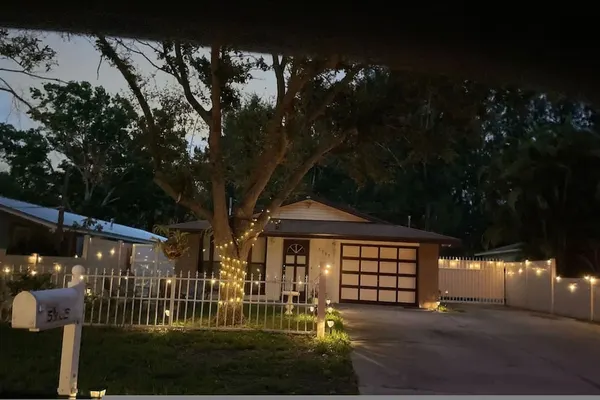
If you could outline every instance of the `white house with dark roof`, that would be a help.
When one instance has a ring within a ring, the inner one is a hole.
[[[154,243],[153,238],[165,239],[161,236],[139,229],[111,222],[94,219],[92,227],[86,229],[85,224],[88,217],[64,211],[64,219],[63,226],[65,231],[63,244],[60,254],[56,254],[53,236],[58,224],[59,212],[58,210],[0,196],[0,251],[10,255],[28,255],[35,253],[42,255],[64,256],[69,257],[76,255],[81,255],[84,235],[110,241],[121,241],[127,244],[145,244]]]
[[[374,218],[343,206],[337,206],[327,201],[308,198],[282,206],[271,218],[275,223],[268,224],[254,246],[249,257],[248,275],[270,279],[284,275],[296,282],[314,279],[318,273],[319,264],[331,266],[328,280],[328,296],[333,302],[394,304],[427,308],[432,307],[438,299],[438,258],[440,246],[460,245],[458,239],[434,233],[392,224]],[[218,274],[219,264],[219,255],[212,242],[207,221],[200,220],[170,226],[189,233],[190,251],[176,262],[176,272]],[[275,290],[270,293],[260,293],[274,299],[282,295]]]

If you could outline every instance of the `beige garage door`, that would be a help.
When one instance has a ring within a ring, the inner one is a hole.
[[[355,244],[342,244],[341,248],[340,289],[340,302],[353,303],[376,303],[393,304],[416,305],[417,301],[417,247],[359,245]]]

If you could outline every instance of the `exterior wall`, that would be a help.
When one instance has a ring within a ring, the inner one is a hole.
[[[0,211],[0,248],[5,249],[8,254],[21,255],[29,255],[33,253],[38,253],[43,255],[66,256],[74,255],[76,234],[68,232],[64,234],[65,240],[61,254],[56,254],[54,243],[54,235],[48,227],[8,213]],[[21,237],[29,237],[27,241],[20,243],[13,243],[17,229],[19,228]]]
[[[198,257],[201,250],[200,250],[202,234],[200,233],[196,233],[187,235],[189,249],[185,254],[175,262],[175,272],[178,276],[180,273],[184,276],[187,276],[188,271],[191,276],[195,276],[198,269]]]
[[[439,295],[439,267],[438,263],[439,255],[439,245],[435,244],[421,244],[418,253],[418,280],[417,284],[418,290],[418,304],[420,308],[434,308],[436,307]]]
[[[5,249],[8,247],[9,241],[9,215],[5,213],[1,212],[0,213],[0,249]]]
[[[99,273],[107,270],[109,274],[112,269],[116,272],[125,268],[132,248],[132,244],[119,241],[114,241],[96,237],[92,238],[88,237],[83,250],[84,255],[81,257],[58,257],[39,255],[11,255],[5,254],[3,250],[0,253],[0,264],[17,268],[23,268],[34,267],[47,270],[56,268],[69,272],[71,267],[75,265],[83,265],[89,273],[97,269]]]
[[[439,292],[438,283],[439,273],[438,265],[439,245],[418,243],[365,241],[358,240],[304,239],[310,241],[308,279],[309,285],[315,285],[319,272],[319,265],[330,265],[329,272],[327,276],[326,295],[333,303],[339,303],[339,289],[341,250],[341,244],[384,245],[404,245],[418,248],[418,263],[417,302],[421,308],[433,308],[438,300]],[[280,299],[281,285],[274,282],[282,279],[284,240],[294,238],[270,237],[265,237],[265,243],[267,247],[265,274],[262,280],[272,283],[266,283],[265,295],[260,297],[272,300]],[[175,273],[195,274],[198,264],[198,259],[201,234],[189,234],[190,251],[186,255],[176,262]],[[208,236],[206,237],[202,254],[206,263],[208,263],[210,253]],[[262,249],[253,252],[253,262],[262,255]],[[218,262],[218,254],[214,254],[214,261]]]
[[[309,270],[309,282],[316,282],[319,272],[319,263],[330,266],[326,281],[326,296],[334,303],[339,303],[339,296],[341,248],[341,243],[371,245],[403,245],[419,247],[419,265],[421,265],[421,258],[425,258],[424,267],[419,266],[418,292],[418,301],[420,305],[424,298],[431,298],[433,293],[433,302],[437,301],[438,289],[438,256],[439,246],[414,243],[384,242],[372,241],[319,239],[310,239]],[[284,238],[270,237],[268,245],[267,264],[267,279],[280,278],[283,264],[283,248]],[[267,297],[272,300],[279,297],[279,287],[270,289],[267,285]],[[434,279],[427,284],[421,283],[422,269],[426,279]],[[427,307],[427,303],[422,306]]]
[[[326,205],[310,200],[306,200],[281,207],[277,212],[273,213],[273,218],[286,219],[312,220],[327,221],[340,221],[363,222],[368,222],[367,220]]]

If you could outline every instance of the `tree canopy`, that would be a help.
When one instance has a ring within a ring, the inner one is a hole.
[[[147,42],[94,36],[99,53],[123,76],[128,90],[116,96],[86,82],[44,82],[31,91],[28,114],[39,126],[24,132],[0,123],[0,157],[10,168],[0,174],[0,194],[88,215],[146,229],[194,217],[209,220],[219,251],[236,262],[223,265],[230,278],[234,304],[243,292],[238,285],[249,248],[274,211],[287,199],[312,193],[350,205],[388,221],[459,237],[464,245],[457,254],[471,254],[486,247],[524,242],[526,258],[556,257],[565,272],[599,271],[600,244],[596,212],[600,196],[598,114],[587,106],[555,95],[541,94],[510,87],[489,87],[475,82],[360,64],[334,54],[323,57],[248,54],[218,43],[208,49],[178,41]],[[56,55],[32,34],[0,34],[0,55],[16,60],[22,74],[52,67]],[[263,98],[244,91],[256,71],[272,74],[276,84],[275,99]],[[134,60],[140,60],[173,83],[165,88],[157,88]]]

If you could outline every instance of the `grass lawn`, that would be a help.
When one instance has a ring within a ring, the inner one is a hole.
[[[151,331],[96,327],[84,327],[80,360],[79,379],[80,394],[88,395],[90,389],[106,387],[108,395],[123,394],[223,394],[358,394],[357,383],[350,359],[350,345],[344,333],[336,333],[321,341],[302,335],[290,335],[248,331],[233,332],[176,330]],[[62,329],[36,333],[12,329],[0,324],[0,397],[19,392],[56,393],[60,360]],[[336,327],[341,328],[341,322],[336,322]]]
[[[146,301],[142,303],[135,301],[120,302],[96,299],[93,303],[86,304],[85,323],[119,326],[140,325],[156,326],[156,325],[169,325],[169,318],[165,312],[169,307],[169,301]],[[260,304],[244,304],[245,326],[249,328],[260,329],[272,329],[296,332],[310,332],[316,330],[316,318],[309,310],[310,304],[296,306],[291,315],[285,315],[284,305],[272,303],[262,303]],[[169,310],[172,315],[174,327],[215,327],[218,308],[218,303],[198,302],[196,306],[191,303],[179,302],[175,301],[173,310]]]

